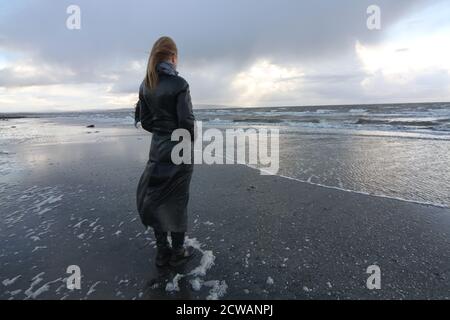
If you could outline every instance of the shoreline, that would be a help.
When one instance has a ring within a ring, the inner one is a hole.
[[[398,197],[394,197],[386,195],[380,195],[366,192],[362,191],[347,189],[335,186],[331,186],[304,180],[296,178],[278,174],[273,176],[275,176],[289,180],[297,181],[298,182],[320,187],[328,189],[338,190],[339,191],[351,193],[378,198],[393,200],[420,205],[433,207],[443,209],[450,209],[450,206],[442,204],[406,199]],[[262,170],[249,165],[245,165],[248,167],[255,170]]]

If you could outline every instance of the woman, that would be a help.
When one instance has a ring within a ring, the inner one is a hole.
[[[137,207],[144,226],[153,228],[157,243],[156,265],[162,267],[168,264],[172,266],[179,266],[188,260],[193,254],[193,248],[184,246],[185,233],[187,229],[187,208],[189,197],[189,188],[194,166],[190,164],[175,165],[171,159],[172,148],[179,142],[171,141],[171,135],[174,130],[182,128],[188,130],[193,140],[195,119],[193,114],[189,86],[185,79],[179,76],[176,70],[178,59],[178,51],[175,43],[170,37],[161,37],[154,45],[149,58],[146,77],[140,87],[139,98],[140,112],[139,116],[142,127],[153,134],[148,163],[139,183],[137,193]],[[171,233],[172,247],[169,246],[168,233]]]

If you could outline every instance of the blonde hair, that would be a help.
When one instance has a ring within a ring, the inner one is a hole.
[[[148,62],[147,71],[145,79],[145,83],[148,88],[153,89],[158,85],[159,79],[158,74],[156,70],[156,66],[161,62],[168,60],[174,56],[178,56],[178,50],[176,45],[174,41],[169,37],[165,36],[158,39],[153,46]]]

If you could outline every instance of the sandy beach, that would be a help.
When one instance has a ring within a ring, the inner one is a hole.
[[[145,230],[139,221],[135,206],[135,188],[146,163],[150,137],[141,131],[128,130],[119,135],[110,134],[111,128],[97,128],[98,132],[83,128],[84,138],[64,143],[54,142],[10,145],[2,154],[3,171],[0,186],[1,213],[0,232],[0,299],[389,299],[450,299],[450,209],[331,189],[277,176],[260,176],[259,171],[243,165],[197,165],[193,177],[189,209],[190,229],[188,243],[197,248],[195,258],[180,270],[158,270],[154,267],[155,243],[152,233]],[[72,291],[66,288],[67,268],[71,265],[79,265],[82,275],[82,289]],[[381,270],[381,290],[370,290],[366,288],[367,268],[377,264]]]
[[[68,1],[0,1],[0,302],[31,300],[77,300],[143,301],[148,316],[208,317],[212,315],[285,317],[307,315],[304,305],[313,304],[313,316],[324,310],[337,315],[341,300],[434,300],[450,300],[450,0],[312,1],[301,0],[193,1],[86,0]],[[335,305],[331,308],[316,306],[317,300]]]

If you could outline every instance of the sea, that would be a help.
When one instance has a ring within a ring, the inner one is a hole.
[[[223,130],[229,128],[261,128],[278,129],[280,133],[280,167],[278,175],[303,182],[330,188],[440,207],[450,207],[450,103],[419,103],[413,104],[356,105],[246,108],[198,108],[194,110],[196,119],[203,122],[204,127]],[[14,157],[11,146],[19,144],[24,145],[74,143],[85,141],[87,136],[96,137],[88,141],[96,143],[126,135],[145,135],[144,130],[134,128],[134,112],[130,109],[107,111],[24,114],[14,114],[19,118],[0,120],[0,178],[14,170]],[[87,127],[94,124],[94,128]]]

